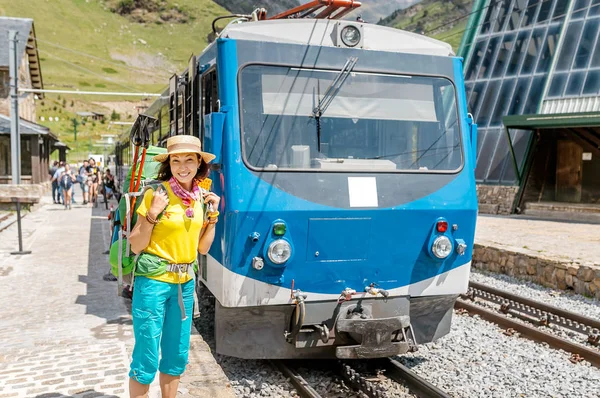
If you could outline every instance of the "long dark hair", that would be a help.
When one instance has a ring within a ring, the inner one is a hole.
[[[157,179],[163,181],[168,181],[173,175],[170,167],[169,156],[165,161],[161,163],[157,175]],[[204,160],[199,154],[198,157],[200,161],[200,165],[194,178],[195,180],[200,181],[207,177],[210,171],[210,167],[208,163],[204,161]]]

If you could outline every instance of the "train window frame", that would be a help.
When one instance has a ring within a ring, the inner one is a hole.
[[[199,96],[198,111],[200,119],[200,138],[202,146],[204,147],[205,128],[204,124],[205,116],[211,113],[219,111],[219,102],[220,104],[218,81],[218,74],[216,66],[215,64],[197,76],[197,80],[199,80]],[[210,92],[208,94],[207,85],[205,83],[209,78],[211,79]]]
[[[463,136],[465,130],[463,126],[466,121],[460,110],[460,103],[459,93],[455,83],[449,76],[432,74],[414,74],[387,72],[375,72],[358,68],[354,68],[353,72],[377,75],[423,77],[444,79],[448,81],[452,87],[454,92],[454,99],[456,104],[458,136],[461,160],[459,167],[454,170],[413,170],[409,169],[393,170],[339,170],[312,168],[280,168],[274,169],[263,167],[256,167],[249,162],[246,156],[246,152],[244,136],[244,126],[242,98],[242,75],[245,68],[252,66],[267,66],[291,68],[300,68],[306,70],[312,70],[332,72],[339,72],[339,69],[320,67],[309,68],[291,64],[277,63],[249,62],[240,66],[237,75],[237,87],[240,129],[239,127],[239,134],[241,154],[241,158],[244,164],[249,170],[257,172],[269,172],[276,173],[280,172],[293,173],[309,173],[374,174],[417,174],[456,175],[462,172],[465,167],[466,155],[468,148],[465,148]]]

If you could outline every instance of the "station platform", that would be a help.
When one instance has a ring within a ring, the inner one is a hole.
[[[129,363],[134,340],[130,312],[130,301],[118,296],[116,282],[107,282],[101,278],[109,271],[107,251],[110,237],[107,212],[102,204],[97,208],[75,204],[70,211],[53,204],[49,194],[42,201],[42,207],[24,217],[22,222],[24,249],[33,251],[28,255],[11,255],[18,247],[16,222],[0,232],[0,356],[0,397],[127,397]],[[189,365],[180,385],[178,397],[235,397],[229,381],[214,359],[202,337],[193,329]],[[157,377],[151,387],[150,397],[161,397]],[[81,201],[81,192],[77,191],[76,198]]]
[[[473,262],[473,267],[481,269],[525,278],[549,287],[565,290],[573,290],[577,293],[600,299],[600,225],[574,221],[564,222],[526,218],[519,216],[504,217],[478,215]]]

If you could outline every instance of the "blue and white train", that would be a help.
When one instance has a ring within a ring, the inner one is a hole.
[[[160,145],[172,134],[194,134],[201,138],[205,150],[217,156],[212,169],[213,191],[222,197],[215,241],[208,255],[200,260],[199,279],[216,299],[215,320],[216,351],[222,354],[243,358],[374,358],[401,354],[448,334],[456,297],[467,290],[472,254],[477,211],[475,178],[476,126],[467,111],[461,58],[455,57],[449,45],[420,35],[361,22],[331,19],[295,18],[230,23],[198,57],[192,57],[189,68],[181,75],[173,77],[168,91],[146,112],[160,120],[151,141]],[[128,158],[126,144],[120,160]]]

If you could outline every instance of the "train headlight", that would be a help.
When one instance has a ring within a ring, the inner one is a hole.
[[[272,242],[269,246],[267,254],[270,260],[275,264],[282,264],[289,260],[292,251],[289,243],[283,239],[279,239]]]
[[[359,29],[355,26],[351,25],[347,25],[342,29],[340,34],[342,42],[348,47],[355,47],[360,43],[361,39],[361,33]]]
[[[432,248],[432,252],[437,258],[442,259],[446,258],[451,254],[452,250],[452,243],[448,237],[442,235],[436,238],[433,243]]]

